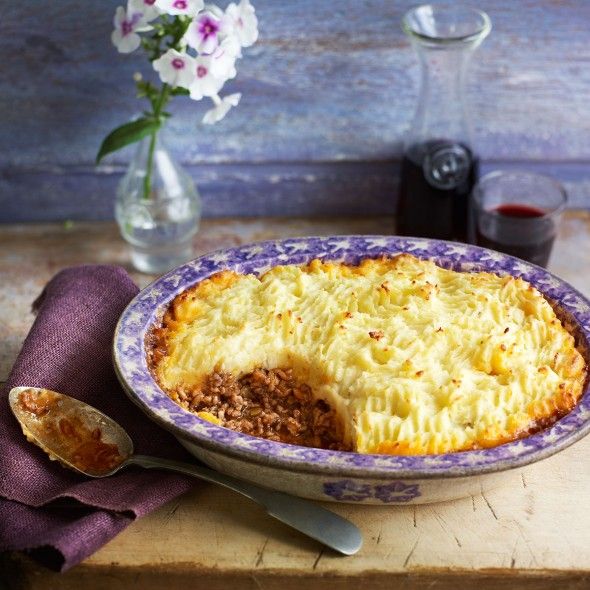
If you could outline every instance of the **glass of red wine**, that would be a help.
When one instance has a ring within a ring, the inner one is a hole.
[[[488,174],[481,178],[474,188],[471,200],[471,241],[479,245],[515,256],[543,267],[547,266],[561,214],[567,202],[567,196],[563,187],[555,180],[546,176],[524,171],[496,171]]]

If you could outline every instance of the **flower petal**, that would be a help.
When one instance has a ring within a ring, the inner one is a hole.
[[[233,32],[237,37],[242,47],[247,47],[253,45],[256,41],[258,37],[258,22],[254,9],[249,0],[241,0],[239,6],[232,2],[228,6],[226,10],[226,15],[227,19],[233,28]]]
[[[195,100],[199,100],[206,96],[212,97],[217,94],[224,84],[225,80],[215,77],[211,70],[211,56],[198,56],[194,61],[193,69],[195,76],[189,88],[191,98]]]
[[[128,0],[127,10],[128,14],[138,13],[142,13],[142,23],[147,23],[159,17],[161,12],[155,3],[155,0]]]
[[[184,39],[190,47],[203,54],[210,54],[214,52],[219,43],[219,35],[221,28],[221,22],[214,13],[210,11],[206,11],[193,20],[186,31]]]
[[[115,29],[111,35],[111,39],[113,43],[117,48],[120,53],[129,53],[134,51],[140,46],[141,40],[139,36],[135,33],[129,33],[123,36],[119,29]]]
[[[237,106],[241,97],[240,92],[227,96],[222,99],[218,97],[214,97],[215,106],[206,112],[202,121],[205,124],[213,124],[218,122],[224,118],[232,107]]]
[[[194,58],[185,53],[179,52],[170,48],[167,52],[153,62],[153,67],[158,73],[162,81],[174,87],[177,86],[188,88],[192,82],[195,76]]]
[[[113,25],[116,29],[120,29],[121,27],[122,22],[126,19],[126,12],[124,8],[120,6],[116,8],[115,14],[113,20]]]
[[[157,8],[166,13],[172,15],[177,15],[196,16],[204,7],[204,0],[156,0],[155,4]]]
[[[214,52],[218,45],[218,40],[217,36],[209,36],[203,40],[200,46],[200,51],[204,54],[208,55]]]
[[[234,107],[238,105],[241,99],[242,94],[240,93],[234,93],[223,98],[223,100],[229,102],[230,105]]]

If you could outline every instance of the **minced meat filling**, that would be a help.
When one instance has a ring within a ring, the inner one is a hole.
[[[176,392],[180,405],[193,412],[207,412],[218,418],[223,426],[247,434],[287,443],[319,448],[351,451],[351,446],[344,443],[341,424],[334,410],[324,400],[314,400],[310,387],[297,381],[289,369],[257,369],[239,379],[227,373],[216,372],[209,375],[203,387],[194,391],[181,390]]]

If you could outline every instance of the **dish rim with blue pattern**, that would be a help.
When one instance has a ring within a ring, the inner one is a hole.
[[[253,463],[310,473],[366,478],[398,477],[421,479],[471,476],[511,469],[543,459],[569,446],[590,432],[590,387],[587,381],[580,401],[571,412],[547,429],[525,438],[486,449],[431,455],[404,456],[363,454],[290,445],[244,434],[208,422],[179,406],[160,388],[148,369],[145,347],[146,333],[161,316],[172,299],[187,288],[224,269],[259,274],[278,264],[302,264],[315,258],[356,263],[362,259],[396,255],[405,252],[421,258],[427,258],[442,266],[460,271],[486,271],[523,277],[553,301],[574,320],[578,334],[587,347],[590,342],[590,302],[572,286],[542,268],[513,257],[476,246],[430,239],[374,235],[340,235],[338,236],[294,238],[261,242],[212,252],[180,266],[157,279],[138,294],[123,311],[115,330],[113,353],[115,370],[125,392],[150,418],[177,436],[212,451]]]

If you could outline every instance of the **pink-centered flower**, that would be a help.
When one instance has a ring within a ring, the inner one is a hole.
[[[185,53],[181,53],[173,49],[169,49],[165,54],[153,62],[153,67],[158,73],[162,81],[174,87],[179,86],[184,88],[188,88],[192,82],[195,76],[194,59]]]
[[[204,7],[204,0],[156,0],[155,5],[156,7],[167,14],[174,15],[196,16]]]
[[[219,45],[219,36],[221,28],[221,20],[212,12],[208,11],[199,15],[189,26],[185,35],[185,40],[187,44],[201,54],[208,55],[213,53]]]
[[[217,95],[210,96],[215,106],[206,112],[203,118],[203,124],[212,124],[216,123],[224,118],[231,108],[237,106],[241,98],[240,92],[221,98]]]
[[[228,34],[232,33],[236,35],[242,47],[248,47],[254,44],[258,37],[258,23],[254,8],[251,4],[249,0],[241,0],[238,5],[232,2],[228,6],[225,12],[224,23],[224,29],[228,29]]]
[[[212,56],[197,56],[194,60],[193,71],[194,77],[189,87],[190,97],[195,100],[200,100],[205,96],[213,96],[218,94],[226,80],[216,77],[212,72],[211,66]]]
[[[143,19],[143,13],[139,12],[131,13],[122,7],[117,7],[114,19],[114,31],[112,32],[111,39],[113,43],[117,48],[120,53],[130,53],[139,47],[141,40],[137,31],[146,25]]]

